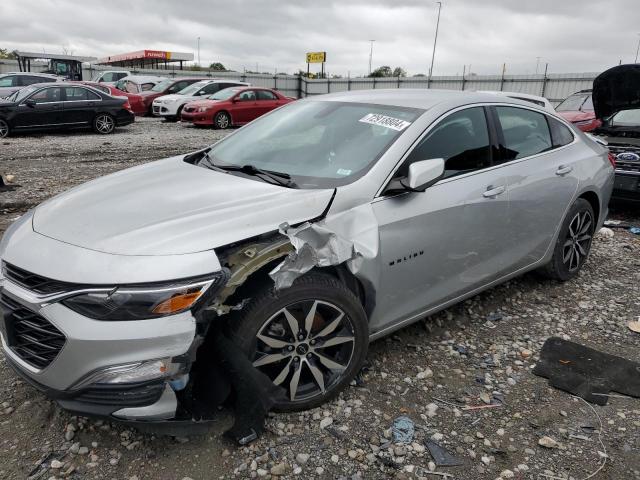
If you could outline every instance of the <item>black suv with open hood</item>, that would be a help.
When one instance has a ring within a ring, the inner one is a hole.
[[[593,101],[596,117],[602,121],[602,125],[594,133],[605,138],[608,144],[609,149],[616,159],[616,173],[613,197],[623,199],[640,201],[640,64],[619,65],[602,73],[593,82]]]

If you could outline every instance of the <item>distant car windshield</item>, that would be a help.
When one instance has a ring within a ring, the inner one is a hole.
[[[204,80],[206,81],[200,81],[192,84],[183,89],[178,92],[177,93],[181,95],[192,95],[199,91],[200,89],[209,83],[209,81]]]
[[[614,126],[632,127],[636,127],[640,126],[640,109],[633,109],[629,110],[624,110],[617,113],[611,118],[611,125]]]
[[[169,79],[160,82],[151,88],[151,91],[158,92],[162,92],[172,84],[176,81]]]
[[[560,112],[565,111],[593,110],[594,109],[592,101],[591,94],[575,94],[568,97],[556,107],[556,111]]]
[[[250,165],[260,169],[289,174],[298,188],[330,188],[351,183],[365,174],[415,119],[423,113],[422,109],[346,102],[318,101],[303,101],[292,103],[251,123],[212,147],[209,156],[215,165],[240,166]]]
[[[226,100],[233,96],[235,94],[241,90],[238,88],[228,88],[219,91],[214,94],[207,97],[208,99],[215,100]]]

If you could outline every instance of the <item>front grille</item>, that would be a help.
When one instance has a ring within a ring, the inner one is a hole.
[[[73,399],[81,402],[102,405],[132,406],[130,407],[139,406],[150,405],[156,402],[160,397],[164,388],[164,382],[156,382],[136,385],[96,384],[85,390]]]
[[[33,292],[41,294],[53,294],[78,289],[78,285],[51,279],[29,272],[6,262],[3,262],[3,271],[5,276],[13,282]]]
[[[0,304],[3,310],[7,343],[11,350],[23,360],[36,368],[41,369],[45,368],[52,363],[64,346],[67,337],[46,319],[28,309],[6,295],[0,294]]]
[[[616,169],[628,172],[635,172],[640,173],[640,146],[632,145],[621,145],[609,144],[608,149],[609,147],[610,152],[614,154],[616,158]]]

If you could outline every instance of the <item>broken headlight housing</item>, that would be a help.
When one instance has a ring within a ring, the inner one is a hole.
[[[213,294],[212,289],[217,290],[223,285],[226,278],[223,272],[219,272],[206,278],[177,281],[170,284],[130,286],[116,287],[108,291],[95,291],[83,293],[65,299],[62,303],[67,307],[84,316],[98,320],[118,321],[139,320],[151,319],[180,313],[192,308],[205,293]]]

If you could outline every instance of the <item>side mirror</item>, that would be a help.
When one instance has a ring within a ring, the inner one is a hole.
[[[413,191],[418,191],[422,192],[435,183],[443,176],[445,168],[445,162],[443,158],[438,158],[436,159],[432,159],[414,162],[410,164],[408,174],[406,178],[400,180],[401,184],[407,189]]]
[[[25,105],[32,108],[36,106],[37,103],[36,102],[34,99],[28,99],[25,101]]]

